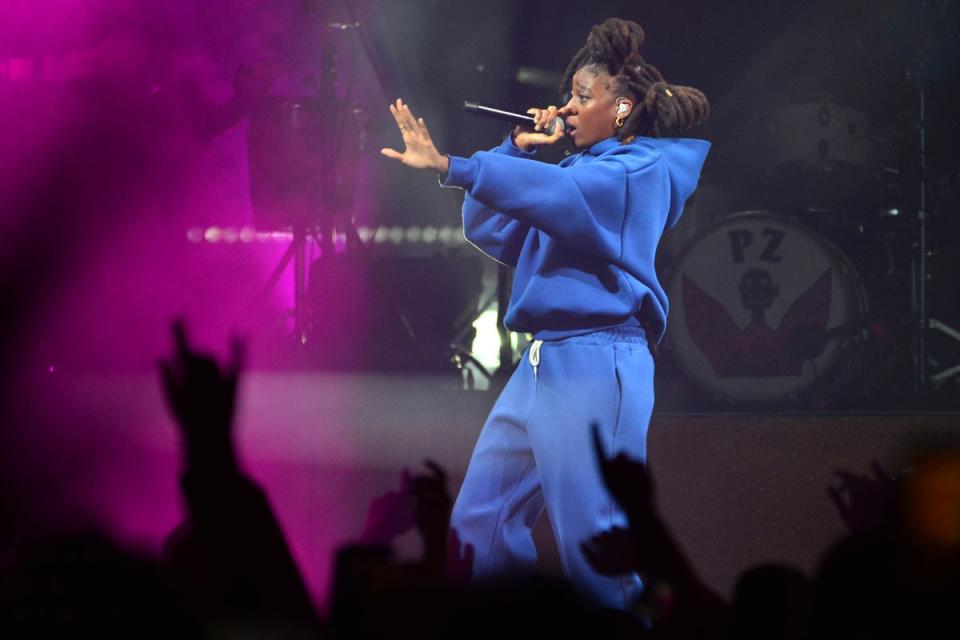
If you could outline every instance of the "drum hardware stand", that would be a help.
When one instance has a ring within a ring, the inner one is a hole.
[[[473,375],[471,370],[465,367],[468,363],[473,365],[484,377],[488,382],[494,375],[484,367],[473,355],[471,349],[465,345],[464,340],[475,322],[484,312],[488,310],[497,299],[497,292],[493,291],[478,306],[477,311],[468,318],[455,333],[450,343],[448,353],[451,361],[457,369],[465,372],[465,384],[467,389],[473,389]]]
[[[264,307],[269,296],[273,292],[291,260],[294,264],[294,306],[281,317],[292,316],[294,324],[293,335],[300,346],[308,342],[308,323],[306,302],[308,263],[307,249],[312,240],[320,256],[336,255],[338,235],[342,233],[346,238],[345,249],[350,250],[361,250],[365,248],[354,223],[356,192],[356,172],[357,156],[365,149],[366,137],[366,124],[363,110],[358,104],[352,104],[349,110],[359,133],[354,156],[350,158],[349,178],[351,187],[345,209],[352,213],[344,222],[326,215],[320,230],[326,237],[321,236],[316,222],[312,224],[294,223],[292,227],[292,241],[276,266],[252,308],[257,311]],[[338,136],[334,139],[328,152],[331,158],[325,170],[333,176],[332,184],[327,184],[328,191],[337,189],[338,169],[343,166],[343,147],[342,140],[348,114],[342,109],[336,109]],[[331,38],[325,38],[321,59],[323,73],[319,95],[329,97],[332,103],[336,102],[335,94],[336,56]],[[338,22],[325,25],[330,32],[344,31],[359,25],[343,25]],[[319,198],[314,206],[319,210]]]
[[[270,294],[275,288],[292,259],[294,263],[294,300],[293,307],[287,313],[293,317],[294,323],[294,334],[299,344],[305,344],[307,340],[304,303],[306,291],[306,279],[307,247],[311,239],[319,245],[319,241],[313,228],[309,229],[305,226],[299,225],[292,229],[292,241],[277,265],[254,304],[255,309],[262,309]]]
[[[929,318],[927,307],[927,262],[929,252],[927,242],[927,178],[926,119],[926,92],[922,76],[923,66],[921,61],[915,69],[908,72],[908,76],[914,83],[919,93],[919,108],[917,125],[919,141],[920,185],[920,204],[917,218],[919,225],[919,238],[914,256],[913,281],[913,309],[916,319],[916,336],[914,363],[916,374],[914,391],[917,398],[922,397],[927,391],[937,388],[946,381],[960,374],[960,364],[953,366],[932,374],[928,370],[927,336],[930,330],[937,330],[960,343],[960,331],[935,318]]]
[[[451,347],[450,359],[457,369],[462,372],[465,390],[473,390],[475,387],[475,382],[473,370],[467,367],[467,363],[471,365],[482,374],[488,382],[492,377],[492,374],[468,351],[462,348],[452,344]]]
[[[933,388],[937,388],[944,382],[960,374],[960,364],[958,364],[931,375],[927,375],[927,384]],[[957,330],[934,318],[927,318],[927,330],[937,330],[945,334],[956,342],[960,342],[960,331]]]
[[[511,287],[510,270],[506,265],[497,263],[497,280],[495,288],[480,303],[477,310],[460,328],[451,342],[449,354],[452,363],[459,369],[466,372],[465,384],[467,389],[473,389],[473,372],[466,368],[466,364],[472,364],[488,382],[499,376],[509,376],[515,368],[514,358],[515,352],[511,338],[511,332],[504,326],[504,318],[508,307]],[[490,371],[477,360],[469,347],[464,346],[464,340],[472,325],[482,314],[490,309],[495,303],[497,307],[497,329],[500,347],[499,352],[499,365],[496,371]]]

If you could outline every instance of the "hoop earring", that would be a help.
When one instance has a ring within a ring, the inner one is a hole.
[[[615,125],[618,129],[619,128],[623,126],[624,122],[621,116],[617,116],[615,120]]]

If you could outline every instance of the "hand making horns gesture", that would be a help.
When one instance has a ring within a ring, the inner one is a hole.
[[[438,151],[432,140],[424,120],[415,118],[408,106],[399,97],[395,104],[391,104],[389,108],[400,130],[406,148],[403,153],[389,148],[381,148],[381,153],[387,157],[398,160],[408,166],[419,169],[434,169],[442,173],[447,172],[449,167],[449,158]]]

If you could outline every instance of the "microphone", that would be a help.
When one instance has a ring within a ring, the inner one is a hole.
[[[535,121],[534,117],[528,114],[521,114],[507,111],[483,105],[475,102],[465,101],[463,107],[466,112],[475,115],[502,121],[512,124],[526,127],[533,129],[535,125]],[[544,129],[544,132],[549,135],[553,135],[557,128],[564,129],[565,124],[562,118],[558,116],[554,121],[553,125],[548,129]]]

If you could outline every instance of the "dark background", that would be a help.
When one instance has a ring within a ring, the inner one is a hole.
[[[266,280],[269,271],[248,275],[239,256],[225,279],[223,256],[184,259],[183,230],[212,224],[242,226],[258,220],[249,199],[244,122],[212,140],[182,142],[204,105],[227,102],[238,65],[270,57],[283,70],[271,93],[281,96],[316,96],[328,70],[324,52],[335,52],[332,105],[323,116],[343,146],[365,144],[355,157],[355,222],[370,227],[457,226],[461,193],[435,188],[434,178],[380,158],[379,148],[401,143],[386,104],[402,96],[426,119],[442,152],[465,155],[497,145],[506,128],[462,113],[461,102],[469,98],[517,110],[559,102],[555,82],[593,25],[612,15],[637,20],[646,30],[645,56],[670,82],[698,87],[711,99],[712,116],[691,134],[713,142],[698,193],[688,205],[686,228],[667,241],[661,267],[668,270],[692,238],[731,213],[758,208],[797,218],[844,253],[862,276],[876,322],[892,337],[878,358],[886,380],[858,399],[858,408],[902,408],[911,403],[914,329],[912,273],[918,240],[921,178],[918,124],[921,86],[925,94],[930,313],[954,327],[960,325],[957,290],[958,162],[953,148],[958,137],[958,8],[955,2],[814,1],[801,4],[739,0],[721,3],[690,0],[541,2],[419,0],[175,2],[45,0],[37,3],[11,2],[0,13],[0,58],[6,61],[41,60],[99,46],[112,31],[135,32],[150,52],[134,70],[95,72],[54,83],[35,70],[32,78],[0,81],[0,121],[9,138],[0,159],[11,164],[2,182],[4,196],[30,185],[46,185],[5,201],[3,278],[8,306],[3,322],[5,364],[58,358],[58,345],[81,333],[61,297],[91,298],[75,280],[90,265],[117,255],[147,262],[158,272],[142,276],[129,261],[111,265],[110,283],[97,285],[97,305],[107,298],[122,310],[97,308],[100,336],[86,351],[148,365],[164,339],[165,319],[183,309],[220,301]],[[871,142],[870,156],[849,175],[835,173],[845,193],[814,216],[808,210],[821,203],[816,188],[786,190],[776,181],[778,142],[769,131],[784,108],[823,100],[858,114]],[[939,368],[960,360],[956,342],[936,334],[929,346]],[[668,388],[663,401],[677,410],[721,408],[708,397],[672,396]],[[673,389],[687,386],[671,368],[668,352],[660,371]],[[956,386],[948,384],[930,408],[953,406]],[[196,293],[190,270],[207,274],[209,288]],[[533,69],[545,82],[518,82],[518,71]],[[63,321],[55,330],[40,329],[54,308]],[[125,224],[141,245],[109,235]],[[126,272],[132,298],[116,291],[119,272]],[[356,21],[363,29],[330,30],[329,23]],[[160,264],[184,267],[175,280]],[[361,114],[362,127],[345,114],[353,108]],[[231,309],[215,322],[229,327]],[[560,149],[542,155],[548,160],[560,157]]]

